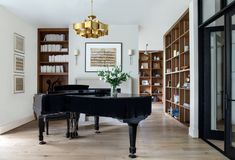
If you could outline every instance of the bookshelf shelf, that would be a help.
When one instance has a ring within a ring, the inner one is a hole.
[[[140,72],[139,81],[139,94],[147,94],[152,96],[155,101],[162,102],[163,94],[162,95],[163,89],[163,64],[163,51],[159,51],[147,50],[148,54],[147,55],[143,54],[146,52],[144,51],[139,51],[139,74]],[[156,83],[158,85],[153,85]],[[147,84],[148,85],[143,85],[143,84]]]
[[[68,84],[68,74],[69,63],[67,59],[69,54],[69,33],[68,28],[39,28],[38,31],[38,93],[45,93],[47,92],[49,87],[47,82],[50,81],[51,83],[56,82],[58,82],[54,85],[64,85]],[[53,61],[52,59],[53,56]]]
[[[190,106],[190,66],[189,35],[189,11],[187,10],[179,19],[169,30],[164,36],[165,52],[165,89],[165,112],[180,122],[189,126],[190,121],[190,107],[184,107],[186,106]]]

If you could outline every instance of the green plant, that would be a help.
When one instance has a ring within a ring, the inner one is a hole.
[[[125,81],[129,78],[130,78],[130,75],[128,73],[122,72],[120,67],[116,66],[114,67],[110,70],[109,69],[105,70],[98,71],[98,75],[101,79],[102,80],[103,80],[108,83],[114,88],[112,89],[117,89],[115,88],[121,84],[121,83]]]

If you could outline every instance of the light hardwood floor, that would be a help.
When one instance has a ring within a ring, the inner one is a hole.
[[[128,128],[126,125],[109,125],[106,123],[101,123],[101,134],[94,134],[93,125],[83,125],[79,127],[79,132],[80,138],[71,140],[65,138],[65,123],[62,121],[58,122],[54,122],[50,126],[51,135],[44,137],[48,144],[44,145],[38,145],[38,133],[36,120],[5,134],[0,136],[0,160],[79,160],[123,160],[128,159],[128,149],[129,145]],[[207,160],[222,160],[226,159],[224,156],[200,139],[193,139],[188,136],[188,129],[184,126],[164,115],[162,105],[156,104],[153,107],[153,114],[139,125],[137,139],[137,160]]]

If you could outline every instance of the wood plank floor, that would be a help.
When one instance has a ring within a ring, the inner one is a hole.
[[[128,149],[129,145],[128,128],[126,125],[109,125],[106,123],[101,123],[101,134],[94,134],[93,125],[83,125],[79,127],[79,132],[80,138],[71,140],[65,138],[65,123],[62,121],[51,124],[50,129],[51,135],[44,137],[48,144],[44,145],[38,145],[38,137],[37,122],[34,121],[5,134],[0,136],[0,160],[79,160],[123,160],[128,159]],[[200,139],[193,139],[188,136],[187,127],[184,126],[164,115],[162,105],[153,105],[153,114],[141,123],[138,129],[137,142],[137,160],[222,160],[226,159],[224,156]]]

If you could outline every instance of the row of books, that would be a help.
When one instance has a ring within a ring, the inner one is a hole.
[[[68,48],[62,48],[62,45],[56,44],[51,44],[47,45],[41,45],[41,52],[68,52]]]
[[[63,34],[47,34],[46,36],[45,34],[44,41],[65,41],[65,35]]]
[[[52,55],[50,56],[49,57],[49,62],[68,62],[69,60],[69,56],[67,55]]]
[[[41,65],[40,71],[41,69],[41,73],[64,73],[64,67],[61,65],[50,66],[48,65],[43,65],[42,67]]]

